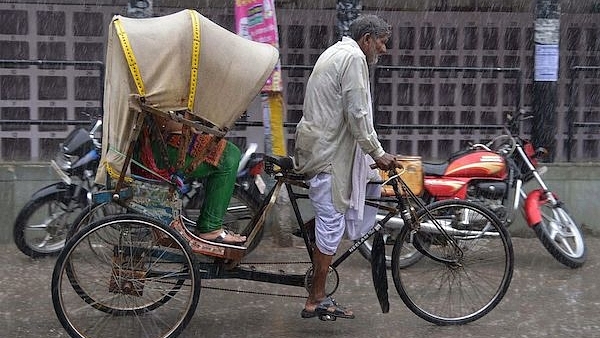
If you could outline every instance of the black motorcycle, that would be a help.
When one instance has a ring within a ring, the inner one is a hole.
[[[16,246],[25,254],[33,258],[58,254],[64,246],[66,235],[70,226],[79,213],[91,203],[91,193],[95,188],[94,178],[100,159],[101,143],[95,136],[97,130],[102,124],[102,119],[97,119],[89,128],[75,128],[60,146],[60,149],[54,160],[51,161],[51,166],[62,180],[42,188],[33,194],[30,199],[20,211],[14,223],[13,235]]]
[[[97,206],[92,203],[91,193],[102,188],[94,182],[100,159],[101,143],[94,135],[103,122],[99,119],[89,129],[81,128],[76,129],[68,135],[51,165],[62,180],[41,189],[33,194],[30,200],[22,209],[16,219],[13,232],[15,244],[25,254],[33,258],[55,255],[61,251],[66,241],[82,224],[90,221],[90,211],[95,210],[94,219],[103,215],[123,212],[122,208],[112,205]],[[234,193],[224,220],[225,226],[234,231],[243,233],[247,224],[256,212],[264,195],[265,185],[261,175],[263,166],[263,155],[256,152],[258,145],[251,143],[240,160]],[[204,198],[204,189],[202,181],[191,182],[192,189],[183,196],[184,218],[190,226],[194,225]]]

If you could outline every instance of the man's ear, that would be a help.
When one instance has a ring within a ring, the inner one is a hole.
[[[360,39],[357,42],[360,46],[365,45],[369,42],[369,38],[370,40],[372,36],[370,33],[365,33],[367,34],[362,35]]]

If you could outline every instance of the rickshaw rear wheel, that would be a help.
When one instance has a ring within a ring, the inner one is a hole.
[[[198,303],[201,286],[200,275],[194,256],[189,246],[177,232],[154,219],[138,214],[123,214],[109,216],[88,225],[76,233],[67,243],[57,260],[52,277],[52,300],[57,317],[71,337],[128,337],[137,336],[174,337],[181,333],[192,318]],[[169,242],[168,246],[160,245]]]

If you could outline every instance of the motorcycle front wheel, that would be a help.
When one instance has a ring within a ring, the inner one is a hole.
[[[549,203],[546,203],[541,206],[542,221],[533,227],[533,228],[539,240],[550,254],[559,262],[571,268],[577,268],[582,266],[586,260],[587,252],[581,228],[570,216],[568,212],[560,205],[553,206]]]
[[[14,241],[19,250],[28,256],[35,258],[55,255],[59,254],[65,244],[66,237],[70,227],[74,220],[87,205],[86,199],[75,198],[68,193],[63,191],[56,191],[54,192],[29,201],[21,210],[17,217],[14,225],[13,234]]]

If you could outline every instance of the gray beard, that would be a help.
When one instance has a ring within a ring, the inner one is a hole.
[[[375,56],[369,63],[370,66],[376,65],[378,62],[378,60],[379,56]]]

